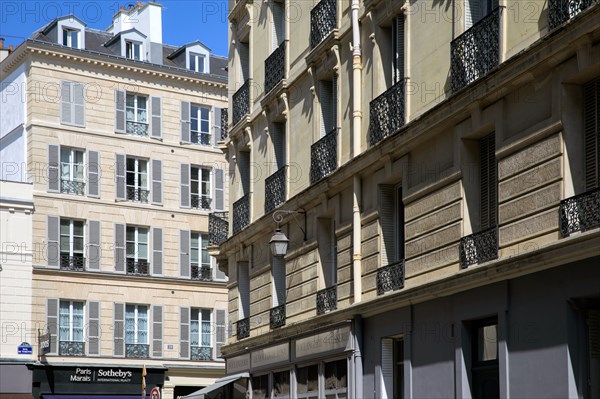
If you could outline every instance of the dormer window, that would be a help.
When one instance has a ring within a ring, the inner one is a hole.
[[[62,44],[65,46],[73,48],[79,48],[79,41],[78,39],[79,31],[74,29],[68,28],[63,28]]]
[[[190,53],[189,58],[189,69],[195,72],[205,73],[205,55],[200,54]]]
[[[141,59],[141,43],[139,43],[131,41],[126,41],[126,58],[140,61]]]

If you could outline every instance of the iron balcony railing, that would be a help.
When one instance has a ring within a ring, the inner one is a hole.
[[[270,92],[277,84],[285,78],[285,51],[286,43],[284,40],[279,46],[265,61],[265,94]]]
[[[220,126],[221,140],[225,140],[228,136],[228,110],[227,108],[223,108],[222,110],[221,108],[221,124]]]
[[[190,135],[190,139],[191,143],[203,145],[210,145],[211,143],[211,137],[210,133],[207,133],[195,131],[191,131]]]
[[[311,11],[311,27],[310,40],[311,48],[315,48],[320,43],[336,28],[337,8],[337,0],[321,0]]]
[[[311,184],[314,184],[334,171],[337,167],[337,128],[334,129],[311,146],[311,159],[310,178]]]
[[[236,326],[237,340],[241,339],[246,338],[250,336],[250,318],[245,318],[238,321],[237,321]]]
[[[489,14],[475,24],[469,29],[451,42],[451,88],[454,93],[460,90],[469,84],[484,76],[493,68],[498,65],[500,57],[500,20],[503,7],[498,7]]]
[[[235,234],[242,230],[245,227],[249,225],[250,219],[250,192],[238,200],[233,203],[233,234]]]
[[[73,341],[59,341],[59,356],[85,356],[85,342]]]
[[[600,4],[597,0],[548,0],[548,24],[550,29],[553,29],[561,25],[581,12],[594,5]]]
[[[466,236],[461,238],[459,251],[460,253],[460,263],[462,269],[472,265],[481,263],[495,259],[497,259],[498,255],[499,242],[498,241],[498,227],[496,226],[477,233]]]
[[[81,195],[81,196],[85,194],[85,182],[73,180],[61,179],[61,193],[71,194],[76,195]]]
[[[191,267],[191,278],[192,280],[201,281],[211,281],[212,279],[212,275],[211,268],[208,266],[200,266],[196,264],[192,264]]]
[[[79,271],[85,271],[85,264],[86,260],[83,254],[75,254],[71,255],[67,253],[60,253],[60,270]]]
[[[396,291],[404,288],[404,272],[405,266],[404,259],[400,261],[396,262],[378,269],[377,273],[376,281],[378,296],[390,291]]]
[[[600,227],[600,187],[587,192],[565,199],[560,202],[559,220],[561,237],[566,237],[575,232],[584,232],[594,228]]]
[[[131,135],[140,136],[148,136],[148,125],[147,123],[131,121],[127,121],[126,124],[126,133]]]
[[[232,106],[233,110],[232,121],[233,125],[237,124],[245,115],[249,114],[250,110],[250,80],[248,79],[235,93],[232,97]]]
[[[405,78],[400,80],[382,94],[370,102],[369,139],[369,144],[372,146],[378,143],[387,137],[396,133],[405,123],[405,102],[406,84],[407,80]]]
[[[147,344],[126,344],[126,357],[129,358],[149,358],[149,345]]]
[[[127,195],[127,200],[137,202],[148,203],[149,197],[149,190],[140,188],[135,186],[128,186],[126,187]]]
[[[202,209],[206,210],[211,209],[211,205],[212,199],[209,197],[196,194],[191,194],[191,207],[197,209]]]
[[[212,360],[212,347],[206,346],[191,346],[191,352],[190,359],[194,361],[208,361]]]
[[[219,245],[223,242],[227,240],[228,236],[228,212],[214,212],[209,214],[209,245]]]
[[[316,306],[318,315],[323,314],[327,312],[332,311],[337,309],[337,284],[330,287],[316,292]]]
[[[284,166],[270,176],[265,179],[265,201],[264,208],[266,214],[281,204],[285,202],[286,196],[286,167]]]
[[[141,259],[137,260],[131,258],[127,258],[126,263],[126,274],[130,275],[141,276],[149,276],[149,261]]]
[[[273,329],[281,327],[286,324],[286,309],[285,304],[283,304],[270,309],[270,328]]]

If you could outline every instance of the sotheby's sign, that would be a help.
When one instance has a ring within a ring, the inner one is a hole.
[[[80,367],[70,372],[69,378],[69,382],[77,382],[90,383],[94,382],[113,383],[131,383],[134,371],[120,368],[94,368]]]

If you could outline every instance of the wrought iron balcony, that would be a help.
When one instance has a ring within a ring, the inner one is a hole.
[[[60,253],[60,270],[79,271],[85,271],[85,257],[83,257],[83,254],[75,254],[71,255],[67,253]]]
[[[499,7],[475,24],[469,29],[451,42],[451,86],[452,92],[456,92],[478,79],[484,76],[493,68],[498,65],[500,57],[500,18],[503,7]]]
[[[233,116],[232,121],[233,125],[237,124],[245,115],[249,114],[250,110],[250,80],[246,80],[244,84],[240,87],[232,97]]]
[[[317,313],[318,315],[323,314],[327,312],[332,311],[337,309],[337,284],[330,287],[316,292],[316,301]]]
[[[240,199],[233,203],[233,234],[236,234],[249,224],[250,220],[250,192]]]
[[[310,40],[311,48],[315,48],[320,43],[336,28],[337,6],[337,0],[321,0],[311,11],[311,31]]]
[[[223,242],[227,240],[228,236],[228,212],[214,212],[209,214],[209,245],[219,245]]]
[[[265,203],[264,207],[265,213],[268,213],[279,205],[285,202],[286,196],[286,167],[284,166],[270,176],[265,179]]]
[[[286,43],[284,40],[279,46],[265,61],[265,94],[269,92],[281,81],[285,78],[285,51]]]
[[[128,275],[143,276],[149,276],[149,262],[146,260],[140,259],[136,261],[131,258],[127,258],[126,263],[126,272]]]
[[[140,136],[148,136],[148,124],[146,123],[141,122],[127,121],[126,124],[126,133],[131,135]]]
[[[191,267],[191,278],[192,280],[201,281],[212,281],[212,275],[211,268],[208,266],[200,266],[196,264],[192,264]]]
[[[382,267],[377,270],[377,275],[376,279],[378,296],[387,292],[399,290],[404,288],[404,271],[405,267],[404,260],[402,260],[383,267]]]
[[[228,109],[225,108],[221,110],[221,126],[220,130],[221,136],[221,140],[225,140],[228,136]]]
[[[69,180],[65,179],[61,179],[61,193],[63,193],[83,196],[85,193],[85,183],[82,181]]]
[[[270,328],[273,329],[281,327],[286,324],[286,305],[284,304],[270,309]]]
[[[334,129],[311,146],[311,160],[310,179],[312,185],[317,182],[334,171],[337,167],[337,128]]]
[[[202,346],[191,346],[191,354],[190,359],[196,361],[208,361],[212,360],[212,347]]]
[[[208,133],[199,132],[195,131],[191,131],[190,136],[191,134],[190,139],[191,143],[195,144],[206,145],[211,145],[211,135]]]
[[[562,237],[567,237],[571,234],[578,231],[584,232],[594,228],[600,227],[600,188],[598,188],[587,192],[565,199],[560,202],[560,215],[559,219],[560,225],[560,232]]]
[[[191,206],[192,208],[208,210],[211,209],[211,205],[212,199],[209,197],[196,194],[191,194]]]
[[[498,228],[496,226],[477,233],[462,237],[460,241],[460,260],[461,268],[466,268],[471,265],[481,263],[495,259],[498,257]]]
[[[126,344],[126,357],[129,358],[149,358],[149,345],[147,344]]]
[[[250,336],[250,318],[245,318],[238,321],[237,321],[236,325],[237,339],[241,339],[246,338]]]
[[[127,195],[127,200],[137,202],[148,203],[149,195],[149,190],[140,188],[135,186],[128,186],[126,187]]]
[[[71,341],[59,341],[59,356],[85,356],[85,342]]]
[[[593,5],[598,4],[598,0],[548,0],[548,21],[549,29],[553,29],[561,25],[581,12],[585,10]]]
[[[405,107],[406,79],[401,79],[385,92],[370,102],[369,140],[369,144],[373,146],[385,138],[394,134],[405,124]]]

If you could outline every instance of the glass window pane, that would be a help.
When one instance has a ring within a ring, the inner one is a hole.
[[[206,133],[208,133],[209,129],[209,125],[208,121],[202,121],[201,123],[201,127],[200,131]]]
[[[194,55],[190,55],[190,68],[191,70],[196,71],[196,56]]]
[[[68,45],[68,41],[69,33],[67,29],[63,29],[63,33],[62,44],[66,46]]]
[[[133,227],[127,227],[126,230],[126,240],[129,241],[133,242],[135,239],[135,228]]]
[[[143,259],[148,259],[148,251],[147,244],[139,244],[138,247],[138,258]]]
[[[134,258],[135,256],[136,251],[135,244],[133,243],[128,242],[126,245],[126,256],[129,258]]]
[[[66,253],[70,253],[70,237],[61,235],[60,240],[60,251]]]
[[[144,244],[148,243],[148,229],[146,228],[138,228],[138,242],[140,243],[144,243]]]
[[[69,236],[70,234],[70,222],[69,220],[61,219],[60,222],[60,234]]]
[[[191,121],[191,131],[196,132],[198,131],[198,120],[194,118],[192,118]]]
[[[273,384],[273,397],[289,396],[290,392],[290,372],[286,370],[286,371],[275,373],[273,375],[274,379]]]
[[[191,179],[194,180],[198,181],[199,179],[199,168],[195,167],[192,167],[191,170]]]
[[[135,96],[132,94],[127,94],[126,97],[126,105],[127,107],[131,107],[133,108],[135,104]]]
[[[83,221],[74,221],[73,224],[73,231],[75,236],[83,236],[84,232],[84,225]]]
[[[202,121],[203,120],[207,120],[208,122],[209,114],[209,109],[204,107],[202,107],[200,108],[201,114],[200,113]]]
[[[59,341],[70,341],[70,302],[66,301],[60,301],[59,312]]]
[[[76,31],[71,31],[71,47],[76,48],[78,48],[78,32]]]
[[[84,244],[84,240],[83,237],[77,237],[73,239],[73,251],[77,253],[83,253]]]
[[[485,326],[478,328],[478,360],[480,361],[497,360],[497,325],[493,325]]]

